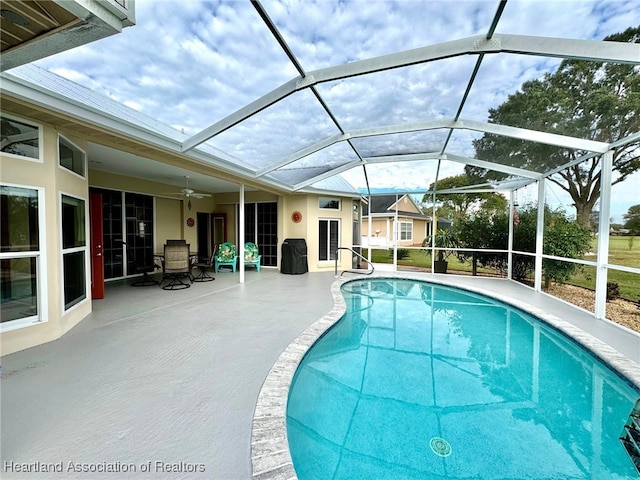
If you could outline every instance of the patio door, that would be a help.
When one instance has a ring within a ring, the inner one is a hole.
[[[249,203],[245,204],[245,241],[256,243],[262,256],[262,266],[277,266],[277,229],[278,225],[277,210],[277,202],[262,202],[260,203]],[[239,205],[238,207],[238,217],[239,215]]]
[[[98,193],[90,193],[89,209],[90,211],[90,245],[91,267],[91,299],[100,299],[104,298],[104,283],[103,230],[102,199],[102,194]]]

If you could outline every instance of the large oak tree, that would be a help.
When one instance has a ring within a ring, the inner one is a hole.
[[[489,111],[489,122],[611,143],[640,130],[640,66],[634,65],[567,60],[562,62],[557,71],[542,78],[524,83],[520,91],[510,96],[502,105]],[[519,167],[543,173],[580,157],[588,152],[567,149],[485,133],[480,139],[474,141],[477,158]],[[588,227],[591,213],[600,196],[600,157],[595,157],[564,170],[548,178],[571,196],[576,212],[577,222]],[[614,149],[614,184],[624,181],[628,176],[640,169],[640,145],[636,143]],[[505,174],[467,165],[465,173],[479,181],[502,180]],[[640,43],[640,26],[604,38],[608,41]]]

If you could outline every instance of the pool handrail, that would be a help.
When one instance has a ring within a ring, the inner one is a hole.
[[[364,275],[371,275],[374,271],[374,266],[369,260],[353,249],[349,247],[337,247],[335,253],[335,263],[334,276],[338,277],[338,250],[348,250],[358,257],[366,262],[370,267],[367,271],[355,270],[352,269],[344,270],[340,273],[340,277],[345,273],[352,273]]]

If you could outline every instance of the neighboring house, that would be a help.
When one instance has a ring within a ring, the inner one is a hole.
[[[431,234],[432,217],[424,214],[410,195],[382,194],[380,195],[371,195],[368,204],[363,205],[362,240],[362,246],[376,246],[389,247],[394,245],[394,234],[399,246],[420,246],[424,240]],[[371,229],[369,238],[369,221],[371,221]]]

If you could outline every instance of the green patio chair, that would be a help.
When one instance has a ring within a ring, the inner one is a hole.
[[[258,246],[252,242],[246,242],[244,249],[244,262],[245,266],[248,265],[254,265],[259,273],[260,270],[261,254],[259,254]]]
[[[219,247],[217,252],[215,256],[214,267],[215,273],[218,273],[220,266],[231,266],[233,272],[236,272],[236,266],[238,257],[236,251],[235,245],[229,242],[223,242]]]

